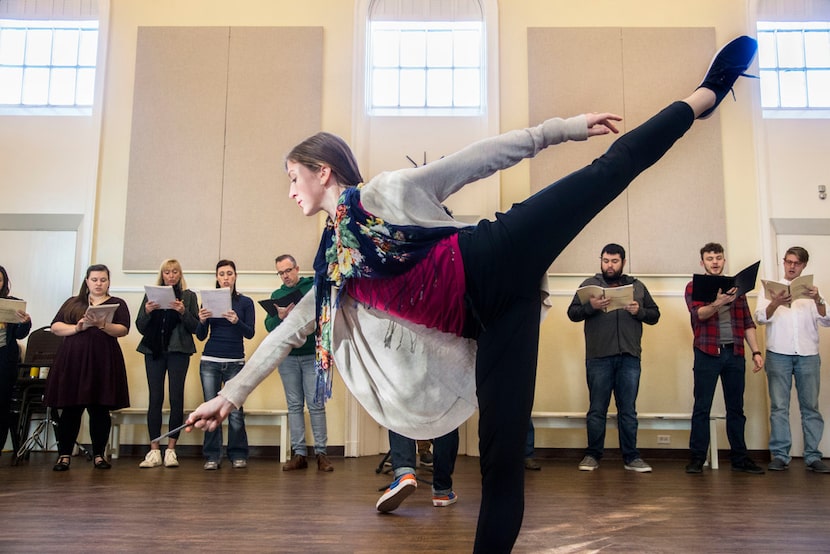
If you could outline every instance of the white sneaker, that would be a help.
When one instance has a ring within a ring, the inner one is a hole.
[[[220,466],[218,461],[211,460],[207,460],[204,465],[204,470],[205,470],[211,471],[218,470]]]
[[[165,452],[164,459],[164,466],[170,468],[174,468],[180,466],[174,449],[167,448]]]
[[[232,467],[235,469],[243,469],[247,467],[247,461],[244,459],[234,459],[232,463]]]
[[[143,461],[139,465],[140,468],[151,468],[158,467],[162,465],[162,458],[161,453],[159,449],[151,449],[146,455]]]

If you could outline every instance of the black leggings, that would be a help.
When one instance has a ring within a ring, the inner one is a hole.
[[[85,409],[89,414],[89,431],[92,443],[93,456],[105,456],[111,425],[110,408],[97,405],[88,406],[76,406],[63,408],[59,417],[57,433],[59,456],[68,456],[72,454],[80,429],[82,416]]]
[[[593,217],[620,194],[639,174],[660,159],[694,122],[693,110],[684,102],[675,102],[641,125],[617,139],[605,154],[588,166],[561,179],[496,217],[495,221],[482,221],[473,229],[460,233],[459,242],[466,274],[468,317],[475,324],[466,335],[477,339],[476,383],[479,406],[479,443],[482,480],[482,495],[474,552],[510,552],[518,535],[523,517],[524,449],[533,402],[538,351],[541,303],[539,285],[553,261]]]
[[[168,381],[170,410],[169,421],[169,429],[174,429],[182,425],[184,421],[184,394],[186,378],[190,359],[190,354],[169,352],[154,360],[152,355],[145,355],[145,363],[149,394],[149,403],[147,415],[147,421],[148,429],[151,439],[161,436],[165,375],[167,375]],[[172,439],[179,439],[180,432],[176,432],[169,437]]]

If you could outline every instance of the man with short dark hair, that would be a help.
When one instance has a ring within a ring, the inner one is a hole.
[[[611,242],[601,250],[601,272],[583,282],[580,287],[595,285],[604,289],[632,285],[634,298],[621,309],[606,311],[612,301],[604,295],[592,295],[584,303],[576,293],[567,313],[573,322],[585,321],[584,332],[586,344],[586,371],[589,394],[589,409],[587,413],[587,425],[588,445],[583,458],[578,467],[580,471],[592,471],[598,468],[604,449],[607,413],[612,391],[617,405],[619,441],[625,469],[637,472],[652,472],[652,467],[643,461],[636,446],[638,424],[636,406],[641,370],[641,342],[643,323],[655,325],[660,317],[659,309],[643,283],[623,272],[626,260],[624,247]]]
[[[819,444],[823,436],[824,423],[819,407],[820,369],[818,326],[830,326],[826,303],[815,285],[805,290],[804,296],[794,297],[789,290],[769,291],[769,297],[760,296],[755,313],[758,323],[766,326],[766,369],[770,402],[770,432],[769,447],[771,459],[767,469],[780,472],[788,468],[792,443],[789,414],[792,385],[794,378],[800,407],[804,446],[803,456],[806,469],[819,473],[830,473],[830,467],[823,462]],[[787,249],[784,258],[784,284],[789,285],[802,274],[809,260],[809,253],[802,247],[797,246]]]
[[[718,377],[721,381],[726,409],[726,430],[731,449],[730,456],[733,470],[754,474],[763,474],[764,470],[754,463],[749,456],[745,441],[745,426],[746,420],[743,409],[746,365],[744,350],[744,340],[751,349],[755,373],[761,370],[764,363],[756,338],[756,327],[744,295],[736,296],[736,288],[725,291],[719,290],[714,301],[708,302],[693,299],[693,280],[685,288],[685,299],[691,315],[691,323],[694,334],[694,404],[691,426],[690,442],[691,460],[685,469],[686,473],[698,474],[702,472],[710,440],[710,415]],[[708,243],[700,249],[701,265],[707,275],[722,275],[726,261],[722,244]]]

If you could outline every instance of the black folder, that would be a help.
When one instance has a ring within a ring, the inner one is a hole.
[[[724,293],[736,286],[736,297],[744,295],[755,288],[757,276],[760,265],[760,259],[741,271],[733,277],[720,275],[696,274],[693,277],[692,301],[711,302],[717,299],[717,294],[719,290]]]

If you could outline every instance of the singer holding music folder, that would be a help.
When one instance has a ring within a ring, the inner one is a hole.
[[[714,300],[710,302],[694,299],[694,280],[686,284],[685,299],[691,315],[691,323],[694,334],[694,405],[691,424],[690,445],[690,461],[685,469],[686,473],[702,474],[710,439],[709,419],[717,382],[720,377],[726,408],[726,430],[731,449],[730,456],[733,471],[762,475],[765,471],[749,457],[745,440],[745,417],[743,407],[746,367],[744,341],[749,345],[752,355],[753,371],[757,373],[763,368],[764,361],[757,342],[756,327],[744,294],[739,294],[738,287],[718,291]],[[717,243],[708,243],[700,249],[701,265],[707,275],[722,275],[726,262],[723,246]]]

